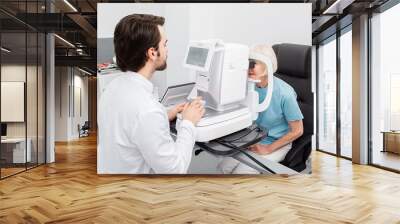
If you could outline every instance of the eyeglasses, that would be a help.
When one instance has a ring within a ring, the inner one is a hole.
[[[254,59],[249,59],[249,69],[254,69],[256,62]]]

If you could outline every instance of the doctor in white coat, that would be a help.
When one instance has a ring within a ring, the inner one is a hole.
[[[155,71],[163,70],[167,67],[166,62],[168,49],[166,45],[167,41],[163,27],[165,18],[151,15],[135,14],[124,17],[117,25],[114,32],[114,44],[117,63],[123,73],[108,84],[99,101],[98,114],[99,137],[98,142],[98,174],[140,174],[159,173],[168,174],[187,173],[190,162],[195,141],[196,130],[195,126],[205,112],[200,100],[196,100],[189,104],[181,104],[168,112],[153,96],[153,86],[150,80]],[[175,119],[176,114],[182,112],[183,121],[178,129],[177,137],[175,142],[170,135],[169,120]]]

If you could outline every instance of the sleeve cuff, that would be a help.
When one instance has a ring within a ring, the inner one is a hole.
[[[288,122],[295,121],[303,120],[305,118],[302,116],[300,117],[295,118],[287,119]]]
[[[182,120],[181,125],[182,126],[190,126],[191,128],[195,128],[194,124],[190,121],[188,120]]]
[[[185,128],[189,129],[192,133],[194,138],[196,135],[196,129],[194,125],[191,121],[187,120],[182,120],[180,124],[180,127],[178,128]]]

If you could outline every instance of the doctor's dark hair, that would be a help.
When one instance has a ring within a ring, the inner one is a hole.
[[[162,17],[144,14],[132,14],[121,19],[117,25],[114,32],[114,46],[116,57],[116,61],[119,68],[123,71],[131,71],[136,72],[144,66],[148,58],[147,55],[147,50],[152,47],[158,50],[158,45],[161,40],[161,35],[158,28],[158,25],[164,25],[165,19]]]

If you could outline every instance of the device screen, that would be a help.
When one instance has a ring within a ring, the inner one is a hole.
[[[186,62],[187,64],[203,67],[205,66],[209,50],[207,48],[191,47],[190,46],[188,56]]]
[[[7,136],[7,124],[3,123],[1,123],[1,136]]]

